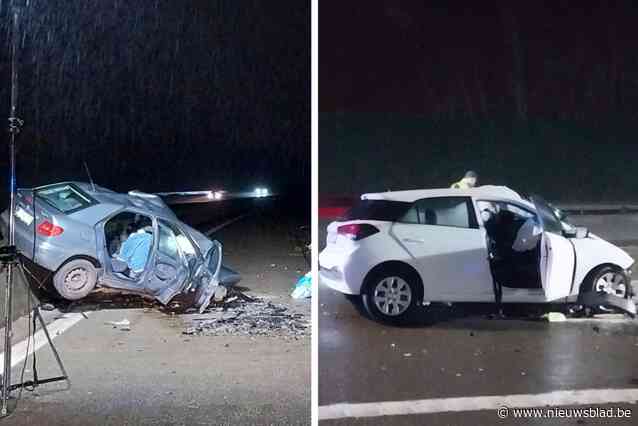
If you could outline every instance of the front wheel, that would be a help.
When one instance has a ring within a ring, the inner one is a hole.
[[[97,280],[97,271],[95,267],[90,261],[83,259],[76,259],[70,261],[62,266],[55,274],[53,278],[54,286],[59,294],[65,299],[70,300],[77,300],[85,297],[95,288]]]
[[[598,293],[606,293],[620,298],[627,299],[631,298],[633,294],[631,284],[626,274],[619,267],[613,266],[604,266],[596,269],[587,276],[582,285],[581,292],[587,292],[594,291]],[[598,310],[605,312],[610,312],[615,311],[615,309],[599,305]]]
[[[394,324],[402,324],[407,322],[413,318],[418,308],[419,301],[421,297],[418,277],[413,273],[409,273],[399,268],[391,268],[393,269],[375,273],[368,279],[362,296],[364,306],[370,315],[374,318],[383,322]]]

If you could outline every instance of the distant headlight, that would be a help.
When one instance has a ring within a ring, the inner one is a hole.
[[[207,191],[207,198],[213,200],[219,200],[223,198],[223,191]]]
[[[266,188],[260,187],[256,187],[258,188],[255,188],[254,192],[257,197],[265,197],[269,195],[269,190]]]

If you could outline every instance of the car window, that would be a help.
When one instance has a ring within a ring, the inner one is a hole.
[[[180,231],[176,236],[177,243],[181,251],[187,256],[195,256],[197,252],[195,248],[187,236]]]
[[[50,205],[64,213],[72,213],[98,203],[88,195],[75,186],[70,184],[59,185],[50,186],[35,190],[36,194],[39,199],[43,199],[46,203]]]
[[[346,221],[353,220],[368,220],[391,221],[395,221],[403,215],[410,207],[412,203],[399,201],[383,200],[367,200],[361,200],[350,209],[340,220]]]
[[[476,228],[477,226],[474,210],[468,197],[436,197],[419,200],[413,203],[412,207],[402,216],[398,222],[404,223],[471,228]]]
[[[153,233],[152,228],[152,220],[149,216],[129,211],[124,211],[115,215],[106,222],[104,226],[104,236],[107,249],[110,256],[115,255],[127,239],[136,232],[143,230],[151,234]]]
[[[183,232],[177,226],[172,223],[162,220],[160,222],[164,227],[169,229],[174,237],[174,242],[178,250],[189,260],[197,256],[197,249],[188,236]]]
[[[562,235],[563,228],[560,220],[557,216],[554,209],[548,204],[545,200],[538,196],[532,196],[531,199],[535,206],[539,216],[541,226],[542,226],[544,231],[551,232],[560,235]]]
[[[158,247],[158,251],[163,254],[170,257],[175,259],[179,258],[179,252],[177,239],[175,234],[171,228],[164,222],[160,221],[159,226]]]

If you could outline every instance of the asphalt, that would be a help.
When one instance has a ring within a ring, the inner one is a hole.
[[[622,317],[549,323],[538,320],[539,306],[529,306],[507,309],[507,319],[488,319],[493,309],[489,304],[460,304],[449,307],[433,307],[423,312],[422,321],[410,327],[393,327],[380,324],[366,317],[360,302],[319,285],[319,406],[343,403],[359,403],[495,395],[533,394],[562,390],[620,388],[638,387],[638,322]],[[431,425],[522,424],[601,424],[593,420],[499,419],[494,410],[417,415],[341,419],[320,422],[327,425],[427,424]],[[629,241],[637,240],[638,230],[630,226],[638,220],[637,215],[609,216],[574,216],[573,222],[583,225],[604,238],[608,236]],[[635,258],[638,254],[636,246],[626,247]],[[638,411],[634,410],[634,418],[620,424],[634,424]],[[323,243],[326,222],[320,228]]]
[[[76,305],[74,311],[85,311],[87,316],[54,340],[73,384],[68,391],[60,384],[43,384],[33,392],[25,390],[11,416],[0,422],[11,425],[85,425],[96,424],[121,425],[272,424],[310,424],[310,337],[236,336],[211,336],[183,335],[184,319],[179,315],[169,315],[155,308],[122,309],[117,306],[95,306],[89,303]],[[296,280],[307,271],[307,265],[290,236],[300,221],[274,209],[251,210],[251,215],[228,226],[212,235],[224,243],[224,263],[242,273],[241,287],[248,295],[266,298],[310,315],[310,300],[295,301],[288,296]],[[47,345],[37,351],[37,369],[40,379],[60,374]],[[24,338],[27,331],[25,318],[16,321],[14,343]],[[121,330],[105,323],[124,319],[130,320],[130,331]],[[200,217],[200,229],[205,231],[218,220]],[[26,363],[25,380],[33,375],[32,358]],[[18,381],[23,365],[13,368],[13,383]],[[59,311],[45,312],[48,322],[60,316]]]

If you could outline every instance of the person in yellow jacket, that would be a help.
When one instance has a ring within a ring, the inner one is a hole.
[[[465,174],[463,178],[457,182],[453,183],[450,188],[461,189],[466,189],[473,188],[477,185],[478,177],[477,173],[469,169]]]

